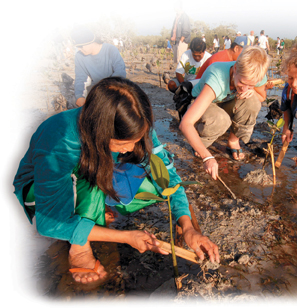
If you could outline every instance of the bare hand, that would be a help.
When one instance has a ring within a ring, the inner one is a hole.
[[[218,165],[217,161],[213,158],[214,159],[210,159],[203,163],[204,171],[205,169],[206,173],[210,174],[214,180],[216,180],[218,175]]]
[[[154,252],[159,253],[166,255],[170,254],[158,247],[160,244],[157,240],[155,236],[146,231],[130,231],[129,239],[127,242],[129,245],[136,249],[141,253],[145,253],[144,252],[149,250]]]
[[[204,236],[196,231],[195,230],[194,228],[190,228],[183,234],[186,244],[194,250],[198,257],[202,260],[205,258],[204,253],[207,253],[209,257],[211,262],[217,261],[215,262],[219,263],[220,262],[220,258],[218,250],[218,246],[216,245],[207,238],[209,237]]]
[[[293,132],[288,129],[284,131],[283,130],[282,139],[282,143],[286,142],[285,141],[285,140],[289,143],[292,141],[293,137]]]
[[[237,96],[236,94],[237,99],[247,99],[251,97],[255,92],[252,88],[251,90],[247,90],[246,92],[242,93],[237,93]]]
[[[274,86],[273,82],[270,81],[266,83],[268,84],[265,85],[265,90],[272,89]]]

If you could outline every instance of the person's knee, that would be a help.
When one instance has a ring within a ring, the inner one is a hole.
[[[202,126],[201,124],[197,126],[199,133],[205,136],[219,136],[225,133],[232,123],[230,116],[223,110],[220,110],[220,112],[206,112],[201,119]]]

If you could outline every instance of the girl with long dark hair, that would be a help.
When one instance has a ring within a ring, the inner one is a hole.
[[[99,261],[95,259],[89,241],[99,241],[127,243],[142,253],[148,250],[164,254],[168,254],[158,247],[158,242],[153,234],[136,230],[118,230],[106,228],[112,217],[108,205],[123,214],[130,213],[156,202],[152,200],[147,201],[134,199],[136,192],[147,191],[160,196],[161,189],[149,175],[149,161],[151,153],[158,155],[164,162],[170,174],[170,186],[174,186],[181,181],[172,163],[172,156],[164,149],[153,128],[153,117],[151,105],[147,95],[134,83],[121,77],[111,77],[102,80],[92,88],[83,107],[59,113],[42,123],[32,137],[29,148],[21,162],[14,181],[15,193],[23,207],[30,221],[35,215],[37,230],[41,235],[67,241],[71,244],[69,254],[70,271],[77,282],[88,283],[106,277],[106,271]],[[186,243],[197,252],[198,256],[203,260],[205,250],[213,261],[219,261],[218,247],[207,238],[194,230],[184,189],[180,187],[171,200],[173,214],[181,227]]]

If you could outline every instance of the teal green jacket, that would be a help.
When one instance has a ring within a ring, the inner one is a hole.
[[[62,112],[49,118],[41,124],[33,135],[30,142],[29,148],[25,155],[21,161],[13,183],[16,195],[31,223],[34,215],[29,212],[24,204],[23,191],[24,187],[34,181],[35,209],[35,213],[37,230],[41,235],[68,241],[72,244],[84,245],[91,230],[95,225],[94,221],[86,218],[82,218],[75,213],[73,183],[71,176],[76,165],[78,164],[81,152],[81,145],[78,127],[78,119],[82,108],[78,108]],[[153,153],[159,156],[164,162],[170,174],[170,187],[174,186],[181,181],[173,165],[173,155],[166,151],[157,137],[156,132],[152,129]],[[187,198],[183,187],[180,187],[176,193],[171,197],[172,212],[176,220],[185,215],[191,217]],[[162,192],[161,188],[153,181],[153,183],[159,192]]]

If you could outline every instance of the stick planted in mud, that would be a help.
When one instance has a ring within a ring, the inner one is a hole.
[[[234,200],[235,198],[236,200],[236,196],[235,195],[231,190],[224,182],[219,176],[217,176],[219,180],[225,187],[230,193]]]

